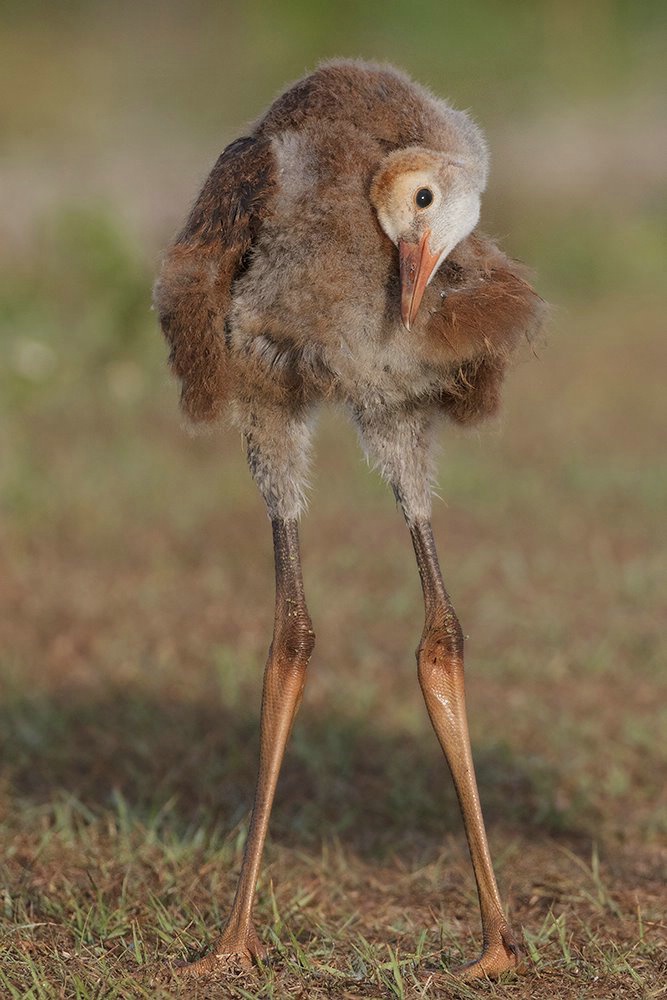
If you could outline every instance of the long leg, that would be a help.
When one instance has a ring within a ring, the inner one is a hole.
[[[214,971],[250,966],[254,958],[262,956],[263,950],[252,922],[252,910],[257,880],[277,781],[286,746],[303,691],[308,663],[315,639],[305,601],[300,562],[297,521],[276,518],[272,521],[276,575],[276,596],[274,632],[265,670],[261,712],[259,769],[251,821],[239,880],[230,915],[222,935],[210,954],[198,961],[179,970],[182,974],[197,975]]]
[[[461,809],[479,896],[484,943],[481,958],[461,970],[462,975],[470,979],[485,975],[494,976],[517,965],[518,948],[502,909],[489,852],[472,759],[465,705],[463,659],[463,634],[441,576],[430,522],[431,506],[432,451],[431,442],[432,416],[422,408],[375,412],[356,411],[355,416],[360,432],[362,445],[392,488],[402,508],[411,533],[422,583],[425,603],[425,625],[417,655],[419,679],[431,721],[450,768]]]
[[[442,580],[430,520],[408,522],[421,579],[425,604],[425,625],[417,655],[419,680],[431,721],[451,771],[462,814],[478,891],[483,935],[483,950],[480,958],[461,969],[461,975],[470,979],[485,975],[495,976],[516,966],[519,950],[503,910],[492,865],[476,782],[466,715],[464,684],[463,632]]]

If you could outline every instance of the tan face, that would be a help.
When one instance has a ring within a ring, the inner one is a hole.
[[[381,226],[388,237],[398,246],[401,271],[401,314],[404,325],[410,330],[425,290],[440,265],[459,242],[473,230],[479,218],[481,193],[479,183],[464,161],[425,151],[405,151],[393,155],[399,162],[390,162],[374,181],[371,196]]]
[[[432,217],[442,199],[442,194],[433,177],[423,171],[412,170],[397,176],[382,202],[376,206],[378,216],[382,229],[397,246],[400,239],[417,234],[428,218]]]

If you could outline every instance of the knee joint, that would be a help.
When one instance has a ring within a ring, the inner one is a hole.
[[[464,639],[462,630],[457,618],[453,615],[447,622],[435,625],[427,625],[418,648],[416,652],[420,682],[427,687],[434,683],[436,677],[444,672],[450,674],[455,674],[463,669],[464,651]]]
[[[279,655],[282,660],[301,666],[305,668],[312,654],[315,643],[315,636],[310,618],[305,609],[295,609],[291,611],[288,609],[277,627],[272,646],[273,653]]]

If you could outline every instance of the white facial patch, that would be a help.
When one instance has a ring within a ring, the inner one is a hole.
[[[480,195],[473,191],[459,194],[453,194],[448,197],[440,204],[438,212],[433,214],[429,243],[432,254],[439,253],[438,261],[429,279],[429,283],[448,254],[476,227],[480,214]]]

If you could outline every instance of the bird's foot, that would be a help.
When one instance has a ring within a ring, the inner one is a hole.
[[[477,959],[455,970],[454,974],[460,979],[466,982],[480,978],[487,978],[494,979],[507,972],[512,971],[520,972],[523,955],[520,947],[508,923],[503,923],[496,927],[488,936],[488,940],[481,956]]]
[[[173,967],[172,972],[180,978],[193,978],[213,974],[224,976],[240,975],[251,970],[256,962],[265,958],[268,952],[260,941],[253,926],[243,931],[225,931],[211,952],[198,960]]]

